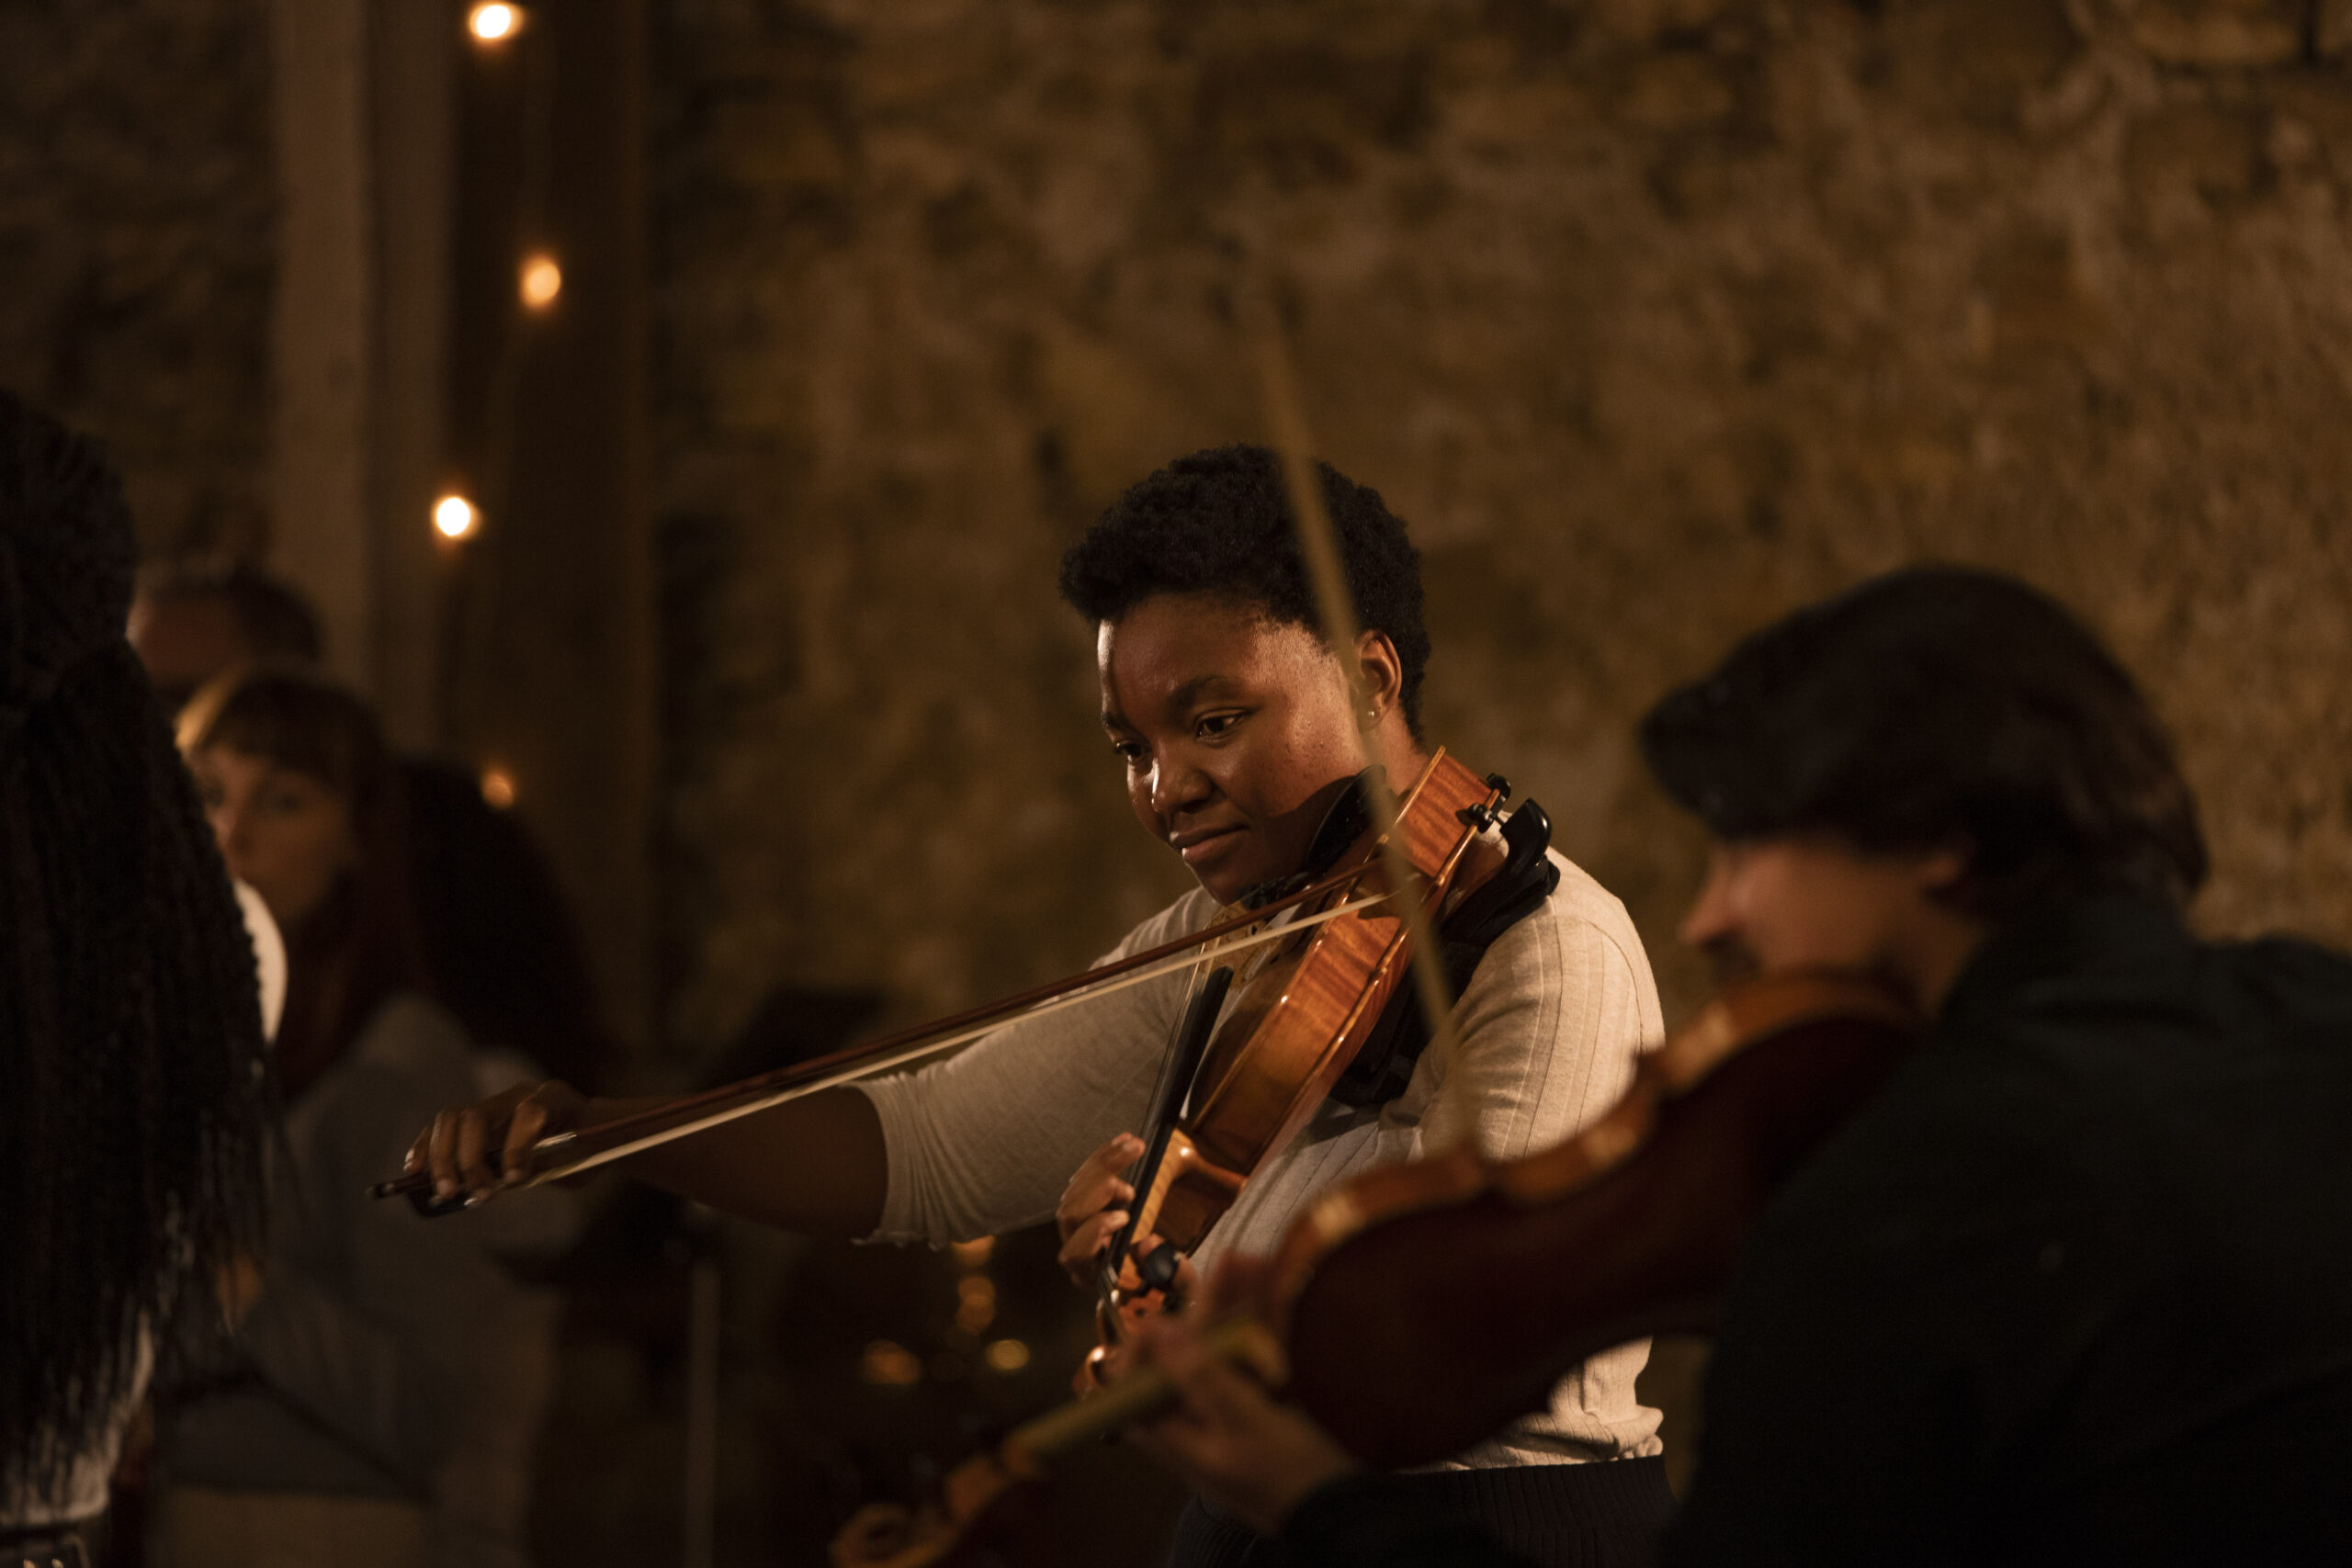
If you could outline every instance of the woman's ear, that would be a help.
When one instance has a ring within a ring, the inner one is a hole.
[[[1357,643],[1357,666],[1354,674],[1360,705],[1358,719],[1374,722],[1386,712],[1395,708],[1401,698],[1402,665],[1393,643],[1385,632],[1371,628],[1362,633]]]

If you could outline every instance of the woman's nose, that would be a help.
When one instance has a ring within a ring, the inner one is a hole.
[[[1210,792],[1206,774],[1180,756],[1164,756],[1157,761],[1152,774],[1150,799],[1154,810],[1163,818],[1199,805]]]
[[[222,806],[209,812],[210,821],[218,847],[233,873],[238,871],[238,863],[243,858],[247,848],[247,836],[242,813],[233,807]]]
[[[1682,921],[1679,933],[1683,942],[1702,950],[1731,933],[1734,925],[1726,869],[1720,852],[1711,858],[1708,872]]]

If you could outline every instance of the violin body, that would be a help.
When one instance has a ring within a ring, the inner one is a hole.
[[[1409,976],[1413,956],[1411,925],[1396,898],[1303,930],[1296,941],[1266,949],[1205,1047],[1187,1112],[1164,1131],[1165,1145],[1146,1191],[1138,1194],[1131,1235],[1157,1235],[1174,1256],[1192,1253],[1238,1199],[1249,1177],[1298,1132],[1344,1075]],[[1396,812],[1396,835],[1419,886],[1407,891],[1433,919],[1441,908],[1475,891],[1504,867],[1506,855],[1485,837],[1509,791],[1503,780],[1480,778],[1440,748]],[[1125,1255],[1098,1314],[1100,1344],[1073,1376],[1073,1388],[1082,1393],[1099,1385],[1112,1349],[1166,1301],[1165,1280],[1148,1281]],[[1327,897],[1333,901],[1391,891],[1382,843],[1366,829],[1334,862],[1322,879],[1341,884]]]
[[[1203,1061],[1191,1112],[1178,1123],[1157,1190],[1147,1198],[1147,1229],[1183,1252],[1192,1252],[1237,1199],[1249,1174],[1292,1138],[1329,1095],[1408,976],[1413,948],[1405,917],[1392,903],[1319,925],[1245,978]],[[1441,750],[1396,814],[1407,858],[1424,883],[1419,895],[1433,914],[1440,902],[1473,890],[1501,864],[1501,854],[1481,840],[1481,828],[1503,793]],[[1379,847],[1367,832],[1331,869],[1361,869],[1366,891],[1386,891]]]
[[[1840,976],[1796,974],[1758,979],[1725,995],[1640,1065],[1630,1092],[1600,1122],[1561,1145],[1514,1161],[1490,1161],[1467,1149],[1365,1173],[1325,1193],[1289,1232],[1276,1255],[1266,1314],[1287,1349],[1290,1377],[1283,1391],[1370,1466],[1394,1468],[1441,1461],[1546,1404],[1557,1378],[1592,1355],[1634,1337],[1706,1329],[1747,1232],[1781,1181],[1879,1088],[1917,1031],[1905,1006],[1872,983]]]

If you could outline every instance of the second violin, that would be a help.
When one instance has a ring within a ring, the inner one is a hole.
[[[1449,1458],[1544,1403],[1560,1374],[1601,1348],[1657,1333],[1705,1328],[1747,1230],[1779,1185],[1882,1085],[1917,1033],[1909,1008],[1874,982],[1840,975],[1796,974],[1761,978],[1725,993],[1641,1062],[1634,1085],[1611,1111],[1574,1138],[1521,1159],[1491,1161],[1466,1148],[1372,1171],[1331,1189],[1288,1231],[1254,1309],[1211,1330],[1212,1342],[1317,1420],[1368,1466],[1395,1469]],[[1032,1421],[950,1474],[942,1500],[917,1511],[869,1508],[834,1542],[835,1568],[920,1568],[956,1561],[993,1529],[995,1507],[1058,1452],[1162,1410],[1172,1394],[1148,1367],[1084,1401]]]

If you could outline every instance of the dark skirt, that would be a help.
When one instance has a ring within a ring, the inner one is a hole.
[[[1380,1514],[1391,1517],[1460,1519],[1475,1526],[1498,1544],[1545,1568],[1640,1568],[1652,1561],[1658,1534],[1675,1506],[1661,1457],[1651,1457],[1603,1462],[1497,1468],[1367,1477],[1333,1487],[1376,1487]],[[1262,1538],[1195,1499],[1177,1520],[1168,1568],[1295,1568],[1299,1560],[1280,1542]]]

